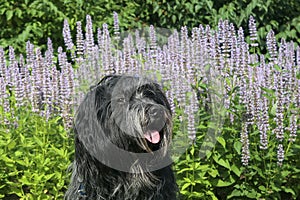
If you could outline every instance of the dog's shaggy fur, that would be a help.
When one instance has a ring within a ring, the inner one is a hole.
[[[70,184],[64,199],[71,200],[83,199],[100,200],[176,200],[177,187],[171,165],[170,157],[168,151],[171,139],[172,122],[170,106],[166,98],[159,85],[147,79],[129,76],[124,76],[112,75],[104,77],[97,86],[92,87],[79,107],[74,121],[75,143],[75,160],[72,165],[73,171]]]

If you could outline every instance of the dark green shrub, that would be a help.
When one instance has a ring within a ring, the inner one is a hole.
[[[32,1],[24,0],[8,0],[0,4],[0,13],[2,16],[0,19],[1,28],[0,37],[0,46],[4,47],[13,46],[18,53],[25,52],[25,43],[29,40],[34,44],[38,45],[45,48],[48,36],[52,39],[55,49],[63,44],[62,31],[63,23],[64,19],[68,19],[73,26],[75,22],[84,19],[87,14],[92,15],[95,22],[96,27],[101,27],[104,22],[113,25],[113,11],[118,12],[122,18],[121,17],[122,28],[127,28],[131,26],[135,26],[135,11],[137,4],[131,1],[120,1],[100,0],[84,1],[60,0],[56,1],[48,0],[36,0]]]
[[[183,0],[169,1],[163,0],[155,1],[151,0],[143,1],[130,1],[94,0],[88,1],[60,0],[56,1],[50,0],[36,0],[32,1],[24,0],[8,0],[0,4],[0,13],[2,16],[0,19],[1,28],[0,37],[0,46],[4,47],[13,46],[18,53],[25,52],[25,43],[29,40],[33,43],[45,48],[47,41],[47,37],[51,37],[55,49],[63,44],[63,40],[61,36],[63,21],[66,17],[71,25],[71,29],[74,29],[75,22],[80,21],[85,18],[87,14],[91,15],[94,22],[94,27],[101,27],[103,23],[113,24],[113,11],[118,12],[120,17],[120,25],[121,29],[126,30],[152,24],[156,27],[180,29],[182,26],[193,27],[203,24],[208,24],[214,28],[218,25],[219,19],[226,19],[233,23],[238,27],[242,26],[245,30],[247,26],[247,21],[251,15],[255,17],[257,21],[258,27],[262,27],[258,31],[261,39],[265,37],[268,31],[272,29],[278,34],[277,37],[289,39],[300,42],[300,3],[296,0],[291,1],[271,0],[266,1],[260,0],[203,0],[199,1],[195,0]]]

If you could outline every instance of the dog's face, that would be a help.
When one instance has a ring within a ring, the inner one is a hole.
[[[80,158],[83,151],[90,155],[103,164],[119,170],[135,172],[139,170],[135,167],[133,171],[133,166],[149,170],[156,170],[163,166],[167,166],[171,161],[168,155],[168,149],[171,140],[172,126],[172,122],[170,106],[165,95],[159,85],[147,79],[128,76],[118,76],[114,75],[103,78],[96,86],[92,87],[79,107],[75,119],[75,132],[76,142],[75,146],[77,154],[76,157]]]
[[[111,142],[123,149],[137,153],[154,151],[163,146],[168,145],[171,135],[171,115],[170,106],[166,98],[159,85],[149,80],[135,77],[125,76],[107,76],[96,86],[95,99],[97,118],[104,130],[105,136],[110,139]]]

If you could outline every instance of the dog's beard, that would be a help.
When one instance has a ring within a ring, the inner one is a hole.
[[[171,120],[170,111],[164,106],[156,103],[149,99],[146,99],[148,103],[142,102],[109,102],[105,105],[99,108],[97,116],[99,121],[103,122],[104,131],[105,135],[109,138],[113,137],[112,142],[119,147],[126,150],[138,153],[145,152],[151,152],[157,150],[161,147],[166,147],[169,143],[171,139]]]

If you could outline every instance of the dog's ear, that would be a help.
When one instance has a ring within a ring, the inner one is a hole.
[[[103,79],[99,81],[97,85],[103,85],[101,84],[106,83],[113,79],[118,78],[120,78],[120,75],[109,75],[105,76],[104,78],[101,78]]]
[[[106,84],[110,82],[114,79],[118,78],[119,80],[120,76],[121,75],[117,75],[111,74],[112,75],[108,75],[104,77],[95,85],[90,86],[90,91],[94,90],[95,89],[99,87],[97,86],[101,86]]]
[[[103,140],[104,142],[104,138],[103,130],[97,118],[97,104],[101,104],[101,102],[95,103],[96,101],[100,101],[96,94],[96,89],[88,92],[78,108],[76,112],[74,122],[75,138],[81,143],[82,143],[85,148],[93,157],[103,150],[104,145]]]

